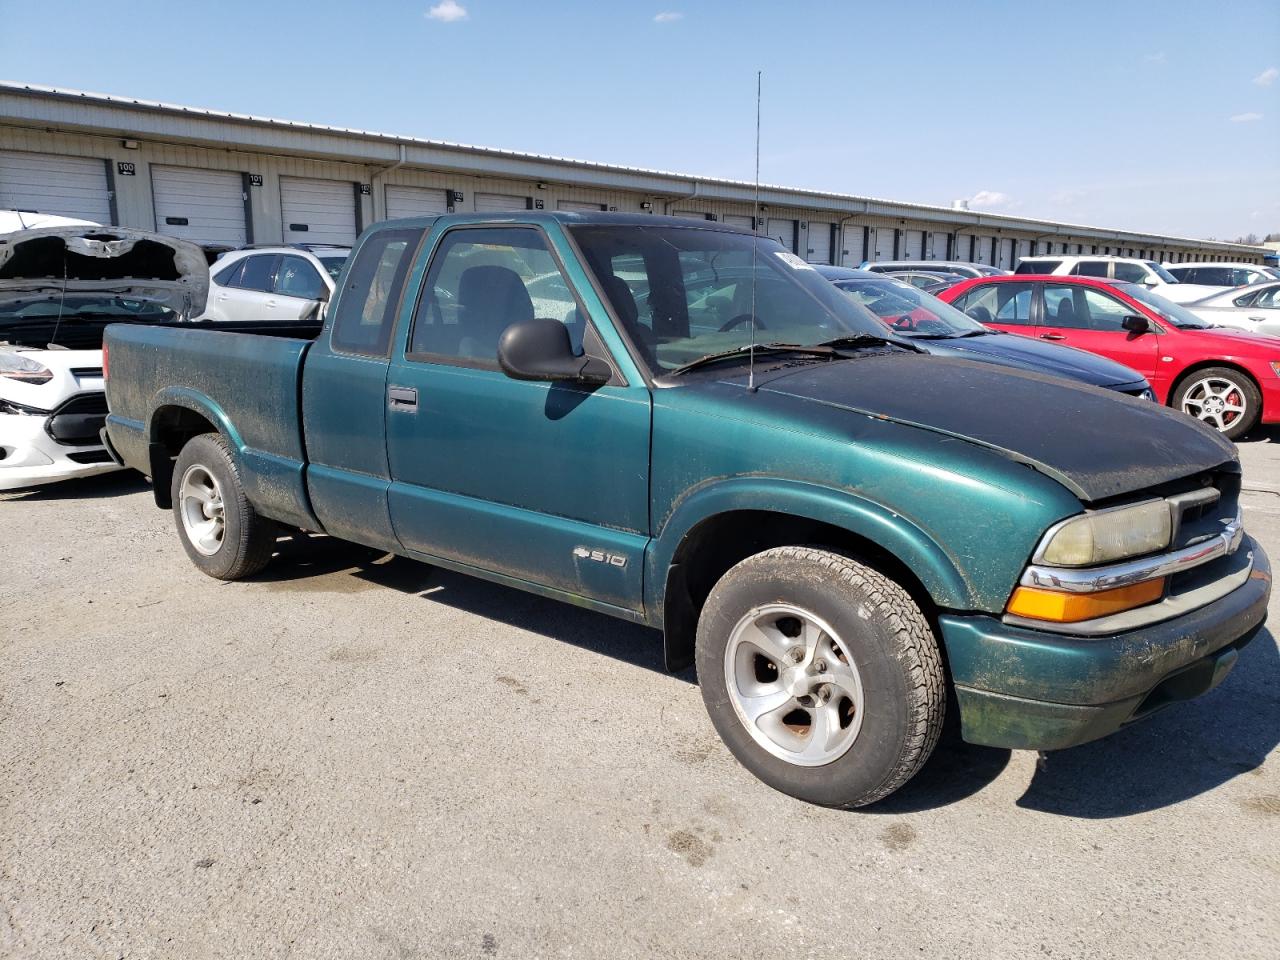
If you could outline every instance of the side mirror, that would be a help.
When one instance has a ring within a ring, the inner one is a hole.
[[[331,297],[331,293],[328,287],[322,286],[320,291],[316,299],[320,302],[324,303],[329,301]]]
[[[1139,315],[1127,315],[1122,320],[1122,325],[1123,329],[1132,333],[1139,334],[1150,332],[1150,322],[1146,317]]]
[[[505,374],[512,379],[530,381],[569,381],[591,385],[600,385],[608,382],[612,372],[604,361],[585,355],[574,354],[568,330],[562,322],[547,318],[535,318],[515,323],[507,327],[500,337],[497,353],[499,365]]]

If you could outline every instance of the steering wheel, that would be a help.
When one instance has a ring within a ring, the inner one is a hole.
[[[916,329],[916,321],[914,317],[909,314],[905,314],[893,320],[891,324],[892,328],[896,330],[913,331]]]
[[[766,329],[766,326],[761,319],[750,313],[743,313],[732,318],[721,325],[718,332],[727,332],[739,326],[747,324],[754,323],[755,327],[760,330]]]

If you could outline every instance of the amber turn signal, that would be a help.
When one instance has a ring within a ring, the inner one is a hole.
[[[1165,577],[1133,585],[1092,593],[1069,593],[1033,587],[1020,586],[1014,592],[1007,607],[1007,613],[1024,618],[1064,623],[1083,621],[1118,613],[1159,600],[1164,594]]]

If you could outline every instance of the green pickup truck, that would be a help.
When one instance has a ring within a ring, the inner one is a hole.
[[[1269,561],[1240,524],[1240,468],[1232,444],[1210,429],[1152,403],[1040,375],[920,353],[777,243],[728,226],[653,216],[530,212],[526,215],[456,215],[379,223],[362,234],[320,326],[289,334],[115,325],[106,332],[107,443],[121,462],[152,477],[157,505],[172,509],[185,552],[203,572],[226,581],[251,576],[268,563],[282,527],[321,532],[661,629],[669,669],[695,664],[711,722],[734,755],[761,780],[800,799],[841,808],[870,804],[906,784],[935,748],[950,703],[964,738],[973,743],[1048,751],[1085,742],[1217,685],[1264,622],[1270,589]]]

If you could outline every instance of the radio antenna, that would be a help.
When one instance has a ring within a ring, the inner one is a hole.
[[[761,92],[762,71],[757,70],[757,100],[755,150],[755,165],[751,289],[751,309],[749,351],[749,378],[748,387],[749,391],[755,391],[754,370],[754,356],[757,321],[756,314],[756,289],[757,275],[758,235],[760,224],[760,207],[759,196]]]

